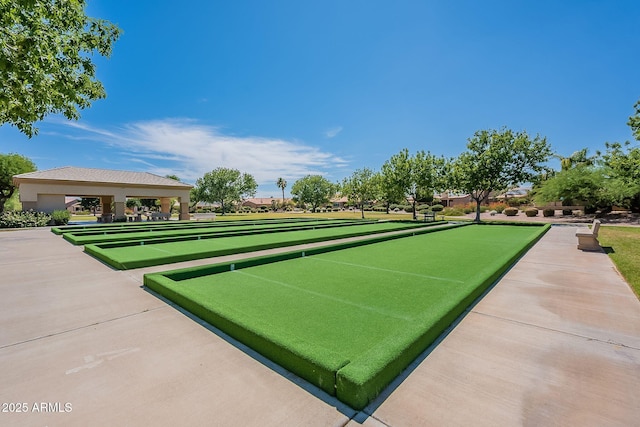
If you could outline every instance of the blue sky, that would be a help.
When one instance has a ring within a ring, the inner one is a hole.
[[[223,1],[195,0],[178,5],[174,0],[88,0],[87,14],[115,22],[123,31],[110,59],[96,58],[98,76],[109,96],[83,111],[81,120],[72,123],[57,115],[39,123],[40,134],[30,140],[8,125],[0,126],[0,152],[16,152],[32,159],[40,170],[69,166],[145,171],[162,175],[174,174],[189,183],[218,166],[229,167],[253,174],[259,183],[258,197],[279,196],[275,181],[282,176],[290,185],[303,175],[319,173],[336,182],[365,166],[379,171],[384,161],[405,147],[414,152],[421,149],[449,157],[460,154],[475,131],[505,127],[547,137],[554,151],[564,156],[587,146],[592,155],[607,142],[632,140],[627,121],[640,94],[640,2],[635,0],[569,1],[503,1],[253,0]]]

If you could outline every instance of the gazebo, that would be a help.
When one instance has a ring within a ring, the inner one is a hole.
[[[63,167],[48,170],[32,172],[13,176],[13,184],[18,187],[23,210],[35,210],[49,213],[55,210],[65,210],[65,196],[91,197],[100,198],[103,209],[103,216],[113,214],[114,219],[121,220],[126,218],[125,207],[127,198],[160,199],[161,203],[161,212],[170,214],[171,208],[171,198],[176,198],[180,204],[180,220],[186,220],[190,219],[188,210],[190,198],[191,185],[149,173],[88,168],[68,167]]]

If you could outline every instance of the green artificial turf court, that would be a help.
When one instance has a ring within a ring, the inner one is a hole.
[[[217,222],[195,223],[188,223],[173,227],[153,227],[137,228],[133,227],[125,229],[106,230],[102,229],[78,232],[69,232],[63,234],[64,239],[76,245],[81,245],[110,242],[121,242],[135,240],[148,240],[158,238],[185,237],[190,236],[217,236],[225,234],[246,234],[264,232],[271,230],[286,229],[340,226],[374,222],[370,220],[328,220],[321,219],[312,221],[293,221],[241,222],[233,222],[222,224]]]
[[[231,254],[240,253],[329,240],[395,231],[410,230],[438,225],[438,223],[424,224],[412,222],[354,222],[339,220],[339,222],[323,221],[315,225],[306,223],[293,228],[272,228],[266,229],[257,227],[245,232],[232,232],[228,234],[196,235],[191,237],[152,239],[85,245],[85,251],[118,269],[130,269]]]
[[[84,233],[105,232],[126,232],[132,230],[147,230],[151,229],[158,230],[176,228],[211,226],[213,227],[218,226],[238,225],[242,224],[247,225],[287,222],[317,221],[319,218],[295,217],[297,218],[286,217],[281,218],[247,219],[237,219],[229,220],[222,218],[215,220],[201,220],[195,221],[189,220],[173,221],[162,221],[124,222],[81,225],[69,225],[52,227],[51,231],[55,234],[61,235],[67,233],[72,233],[80,235]]]
[[[373,399],[432,342],[521,255],[546,232],[549,226],[470,225],[337,250],[321,249],[293,254],[145,275],[145,285],[198,316],[277,363],[357,409],[361,409]]]

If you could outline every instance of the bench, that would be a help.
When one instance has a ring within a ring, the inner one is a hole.
[[[152,212],[151,215],[146,216],[148,221],[169,220],[170,220],[171,215],[170,213],[156,212]]]
[[[599,229],[601,222],[597,219],[593,221],[591,229],[585,230],[581,228],[576,231],[576,237],[578,237],[578,243],[577,248],[584,251],[600,251],[601,249],[599,242],[597,239]]]
[[[436,220],[435,215],[435,213],[431,212],[427,213],[424,213],[424,222],[433,222]]]

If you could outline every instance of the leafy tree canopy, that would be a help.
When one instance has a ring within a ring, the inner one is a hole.
[[[13,184],[13,176],[15,175],[32,172],[37,169],[34,163],[28,157],[13,153],[8,154],[0,154],[0,212],[3,212],[5,204],[9,198],[11,198],[17,188]]]
[[[372,170],[368,168],[363,168],[353,172],[351,176],[344,179],[341,186],[341,190],[342,194],[348,197],[349,201],[360,206],[362,218],[365,218],[364,213],[364,204],[375,199],[378,192],[378,175]]]
[[[640,99],[634,106],[635,110],[635,114],[630,117],[627,123],[631,128],[635,139],[640,141]]]
[[[550,178],[542,182],[539,186],[535,188],[533,196],[537,203],[542,204],[550,202],[561,201],[567,206],[584,203],[588,207],[597,207],[603,204],[606,197],[603,188],[604,188],[605,178],[601,168],[589,166],[580,166],[563,170]]]
[[[0,125],[8,123],[16,127],[30,138],[39,131],[33,124],[51,113],[62,113],[66,118],[77,120],[80,116],[78,110],[89,107],[93,101],[107,96],[103,86],[95,77],[95,66],[90,56],[95,52],[107,57],[111,54],[112,46],[119,36],[120,30],[108,21],[85,16],[85,0],[58,1],[54,0],[0,0]]]
[[[220,203],[223,215],[225,211],[225,202],[236,202],[248,196],[254,196],[258,186],[253,176],[246,173],[242,173],[236,169],[232,169],[220,167],[204,174],[203,178],[198,178],[192,191],[191,196],[194,202]]]
[[[432,199],[434,191],[441,191],[445,186],[445,168],[446,162],[443,157],[437,157],[429,152],[419,151],[412,157],[409,153],[407,148],[392,156],[383,166],[380,179],[382,192],[386,194],[386,198],[396,201],[404,200],[407,195],[413,198],[413,217],[416,218],[415,204],[419,201]]]
[[[452,161],[451,188],[470,194],[472,199],[476,202],[476,222],[480,222],[480,205],[489,195],[493,191],[502,191],[521,183],[532,181],[536,175],[547,169],[543,165],[553,153],[545,138],[536,137],[532,138],[525,132],[514,132],[509,129],[503,128],[499,130],[484,130],[478,131],[468,141],[467,150]]]
[[[329,181],[320,175],[307,175],[294,183],[291,189],[291,194],[295,196],[300,203],[311,205],[314,212],[322,203],[327,203],[334,194],[336,190],[334,184]]]

